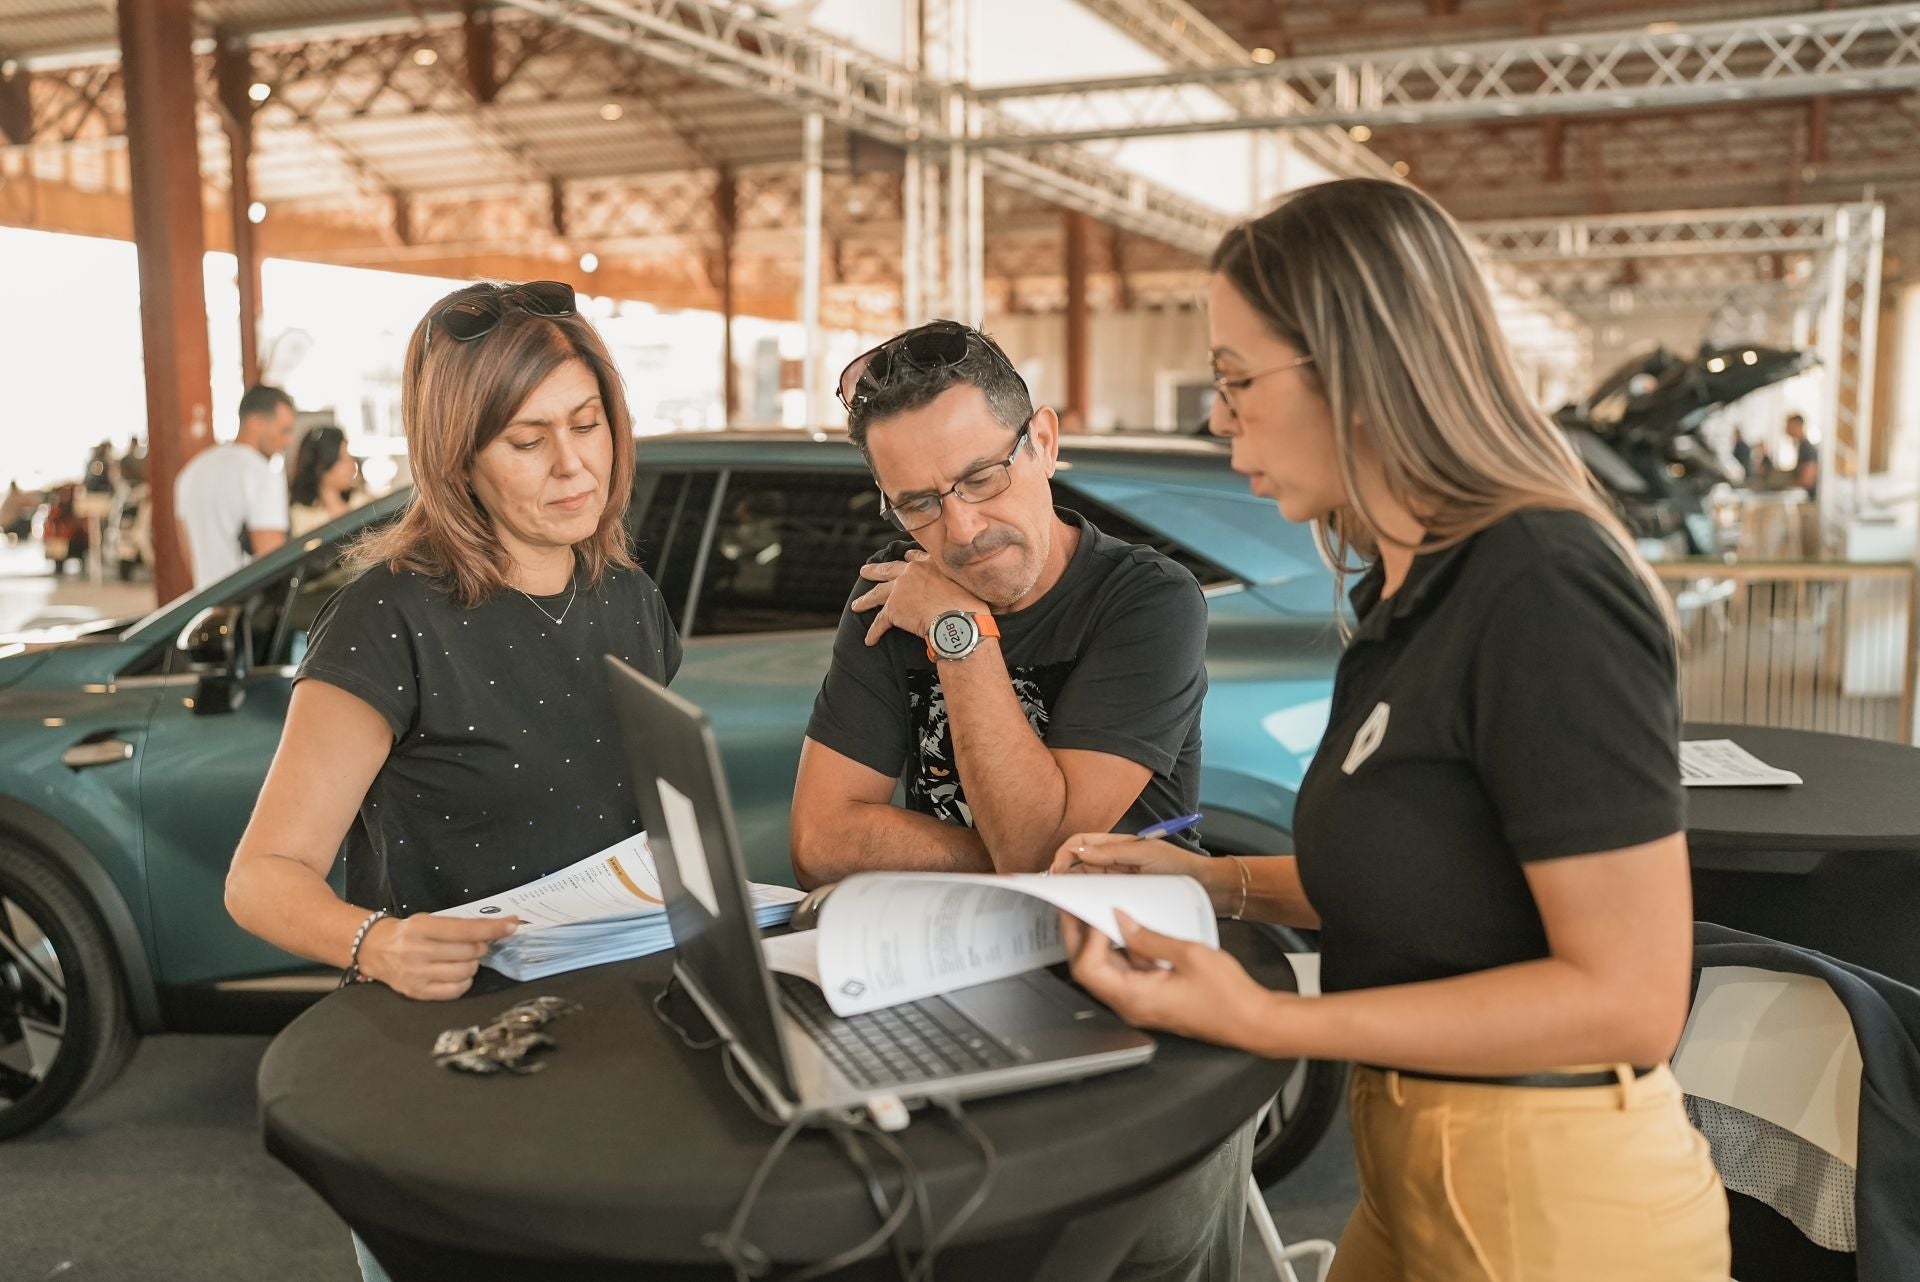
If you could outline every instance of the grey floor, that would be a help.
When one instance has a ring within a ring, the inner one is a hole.
[[[253,1082],[265,1038],[168,1035],[147,1039],[120,1080],[86,1107],[0,1149],[0,1282],[358,1282],[344,1225],[317,1197],[262,1150],[255,1127]],[[1304,1166],[1269,1196],[1277,1224],[1286,1241],[1336,1236],[1357,1196],[1344,1118]],[[1244,1282],[1266,1282],[1273,1274],[1250,1249]]]

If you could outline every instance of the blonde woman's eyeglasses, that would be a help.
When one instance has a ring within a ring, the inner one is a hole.
[[[1211,382],[1222,402],[1230,413],[1237,419],[1239,412],[1233,396],[1248,389],[1255,380],[1265,376],[1310,363],[1315,359],[1310,355],[1304,355],[1245,375],[1229,378],[1216,372]]]

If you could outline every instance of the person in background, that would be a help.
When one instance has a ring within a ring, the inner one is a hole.
[[[258,384],[244,393],[239,408],[239,430],[233,442],[208,448],[195,455],[180,472],[175,483],[175,516],[179,538],[191,568],[195,590],[226,577],[248,561],[279,548],[287,539],[288,511],[286,488],[272,470],[271,460],[285,452],[291,442],[295,416],[292,399],[279,388]]]
[[[1783,461],[1780,484],[1784,487],[1795,487],[1804,490],[1809,500],[1817,500],[1819,479],[1819,451],[1817,445],[1808,438],[1805,417],[1798,412],[1787,416],[1785,426],[1786,434],[1791,444],[1791,455]]]
[[[1213,429],[1232,443],[1232,466],[1288,520],[1313,524],[1337,581],[1358,570],[1352,633],[1336,674],[1327,729],[1297,794],[1293,855],[1209,860],[1164,843],[1090,832],[1062,843],[1052,872],[1189,874],[1231,915],[1320,930],[1323,996],[1308,999],[1262,988],[1229,953],[1153,934],[1120,915],[1125,951],[1066,920],[1076,979],[1132,1022],[1269,1056],[1354,1061],[1349,1110],[1362,1192],[1332,1263],[1329,1282],[1723,1282],[1729,1275],[1728,1205],[1705,1139],[1690,1125],[1668,1064],[1687,1017],[1694,950],[1671,604],[1566,437],[1535,405],[1515,370],[1473,252],[1453,219],[1414,187],[1371,179],[1308,187],[1225,237],[1213,258],[1208,318],[1218,390]]]
[[[358,504],[352,499],[359,467],[348,450],[345,433],[339,427],[329,424],[312,428],[300,441],[289,483],[289,537],[296,538],[344,514]]]

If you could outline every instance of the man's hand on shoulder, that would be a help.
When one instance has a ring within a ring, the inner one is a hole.
[[[923,549],[910,549],[903,560],[867,564],[860,569],[861,577],[875,585],[851,603],[856,613],[878,608],[878,612],[867,633],[866,645],[874,646],[889,628],[897,628],[915,637],[925,637],[937,615],[950,611],[985,612],[989,607],[944,573],[939,566]]]

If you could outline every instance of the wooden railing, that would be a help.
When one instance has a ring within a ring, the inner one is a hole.
[[[1767,725],[1838,733],[1905,743],[1914,741],[1916,638],[1920,633],[1920,571],[1910,564],[1800,563],[1734,563],[1660,562],[1653,568],[1674,598],[1681,624],[1681,686],[1683,714],[1690,721]]]

